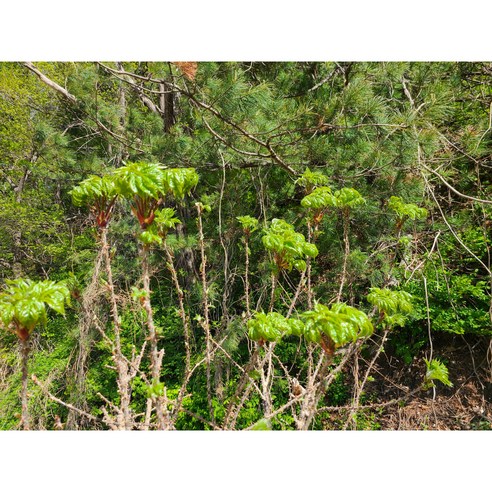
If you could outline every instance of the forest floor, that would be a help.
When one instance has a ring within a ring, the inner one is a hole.
[[[373,426],[385,430],[492,430],[492,386],[489,365],[487,361],[487,345],[482,338],[472,345],[459,336],[449,340],[445,338],[434,346],[433,357],[446,362],[453,387],[447,387],[437,381],[435,388],[424,391],[417,391],[415,395],[399,403],[386,407],[383,412],[374,415]],[[426,367],[420,356],[409,365],[389,355],[381,358],[374,382],[368,384],[367,391],[373,401],[382,402],[400,398],[418,388],[424,378]]]

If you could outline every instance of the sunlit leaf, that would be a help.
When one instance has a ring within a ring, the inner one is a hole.
[[[250,430],[261,431],[267,431],[272,430],[272,425],[270,420],[265,418],[262,418],[251,427]]]
[[[433,380],[438,380],[447,386],[452,387],[453,385],[450,381],[448,375],[448,370],[444,363],[437,359],[433,359],[430,361],[424,358],[427,368],[426,374],[424,380],[424,386],[429,387],[434,386]]]
[[[3,324],[7,327],[14,323],[15,329],[24,328],[30,333],[39,324],[46,323],[47,317],[46,307],[48,307],[61,314],[65,314],[65,305],[70,303],[70,294],[68,289],[64,282],[56,282],[48,280],[35,282],[27,279],[18,279],[13,281],[7,281],[7,288],[0,293],[0,318]]]

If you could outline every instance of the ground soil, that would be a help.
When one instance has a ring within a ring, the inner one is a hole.
[[[492,429],[492,383],[489,364],[487,360],[487,353],[489,341],[483,338],[470,341],[462,337],[450,337],[442,336],[434,342],[433,357],[445,361],[449,371],[449,378],[453,385],[452,389],[437,381],[434,389],[418,391],[427,370],[423,357],[429,355],[429,349],[415,358],[410,365],[391,355],[382,354],[374,373],[374,381],[367,385],[367,394],[372,402],[386,402],[396,399],[403,398],[400,402],[390,405],[372,413],[372,427],[387,430],[487,430]],[[404,398],[414,390],[418,390],[411,397]]]

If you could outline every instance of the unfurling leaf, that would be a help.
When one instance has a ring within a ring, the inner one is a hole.
[[[434,386],[433,380],[438,380],[447,386],[452,387],[453,385],[450,381],[448,375],[448,370],[446,366],[442,362],[437,359],[432,359],[431,361],[424,359],[427,367],[427,371],[424,380],[424,386],[426,389]]]
[[[401,197],[391,196],[388,202],[388,207],[396,214],[399,219],[404,220],[408,218],[414,220],[421,219],[427,217],[428,213],[426,209],[410,203],[404,203]]]
[[[265,418],[262,418],[251,427],[250,430],[253,430],[258,431],[256,430],[267,431],[272,430],[272,425],[270,420]]]
[[[327,185],[329,181],[328,177],[320,172],[316,171],[312,172],[308,167],[298,180],[296,180],[296,184],[303,187],[307,193],[311,193],[316,186]]]
[[[29,336],[37,325],[46,323],[47,317],[46,307],[49,307],[58,313],[63,315],[65,312],[65,304],[70,305],[70,295],[69,290],[64,282],[56,282],[48,280],[34,282],[28,279],[19,279],[12,281],[7,281],[8,286],[4,291],[0,293],[0,319],[6,328],[13,324],[17,335],[24,340]]]
[[[407,314],[413,311],[412,300],[412,295],[404,291],[394,291],[390,289],[383,289],[372,287],[366,299],[372,304],[377,307],[379,311],[387,315],[403,314]],[[397,318],[395,324],[400,324],[401,318]]]
[[[253,232],[258,229],[259,225],[258,220],[248,215],[244,216],[239,216],[235,218],[238,220],[242,227],[244,232],[248,234],[252,233]]]
[[[262,241],[266,249],[275,253],[275,258],[276,264],[279,269],[286,269],[290,271],[293,267],[301,271],[306,268],[305,257],[316,257],[318,253],[318,249],[314,244],[307,242],[303,234],[295,232],[294,227],[281,219],[273,219],[270,227],[266,228]]]
[[[142,243],[146,245],[157,244],[162,244],[162,239],[157,233],[154,228],[152,228],[144,231],[139,234],[138,238]]]

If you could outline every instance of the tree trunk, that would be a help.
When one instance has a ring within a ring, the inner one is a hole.
[[[170,85],[163,81],[159,86],[160,94],[160,98],[159,103],[162,116],[163,120],[164,130],[165,133],[169,133],[171,129],[175,122],[174,98],[174,94]]]
[[[195,267],[195,256],[192,248],[184,247],[177,252],[175,260],[175,266],[177,271],[183,270],[185,273],[182,278],[183,291],[190,291],[192,287],[199,275],[198,274]],[[181,218],[182,222],[176,225],[176,234],[179,240],[183,241],[185,240],[186,228],[185,224],[189,217],[190,216],[189,211],[186,207],[177,203],[177,215]]]

